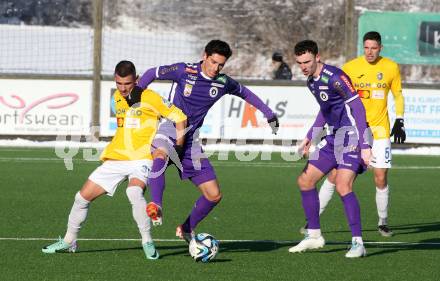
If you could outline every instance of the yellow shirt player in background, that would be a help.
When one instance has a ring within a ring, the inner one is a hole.
[[[120,61],[116,67],[114,76],[117,88],[114,97],[118,127],[114,136],[101,155],[101,159],[104,163],[93,171],[81,189],[76,195],[68,220],[68,226],[64,238],[42,249],[43,253],[74,252],[77,247],[76,240],[82,224],[86,219],[90,203],[98,197],[104,194],[112,196],[116,190],[118,184],[128,178],[128,185],[126,191],[127,196],[132,206],[132,214],[141,235],[143,249],[147,259],[153,260],[159,258],[159,254],[156,249],[152,239],[150,231],[151,221],[145,211],[147,203],[144,197],[144,192],[152,164],[152,158],[150,150],[151,142],[155,135],[160,117],[165,117],[176,123],[177,145],[183,145],[186,117],[182,111],[161,97],[155,92],[151,90],[143,90],[136,86],[136,72],[134,64],[129,61]]]
[[[365,108],[366,112],[367,121],[373,133],[373,143],[372,152],[373,156],[370,163],[374,171],[374,179],[376,187],[376,204],[379,218],[378,223],[378,231],[382,236],[389,237],[393,235],[392,231],[388,226],[388,215],[389,189],[387,179],[388,169],[391,168],[391,147],[390,136],[394,136],[394,143],[404,143],[406,136],[404,126],[404,99],[402,94],[401,79],[398,65],[392,60],[380,56],[380,52],[383,47],[381,43],[381,35],[375,31],[370,31],[365,34],[363,38],[364,50],[364,55],[347,62],[342,68],[345,73],[349,76],[361,99]],[[324,211],[334,192],[335,186],[335,173],[333,171],[324,182],[320,190],[319,196],[320,202],[320,214]],[[387,102],[390,89],[394,97],[396,112],[396,119],[390,135],[390,128]]]

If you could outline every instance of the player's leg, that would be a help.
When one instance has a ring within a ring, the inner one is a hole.
[[[164,147],[160,147],[155,149],[153,153],[153,163],[150,175],[148,182],[149,182],[151,197],[151,202],[147,206],[146,210],[148,215],[152,221],[155,226],[161,225],[163,220],[162,209],[162,203],[163,195],[165,188],[165,171],[167,167],[168,157],[168,149]]]
[[[389,139],[381,139],[379,140],[374,140],[372,149],[373,155],[373,159],[371,164],[374,168],[374,180],[376,188],[376,203],[379,220],[378,221],[378,230],[381,235],[385,237],[389,237],[393,235],[392,231],[388,225],[388,211],[390,192],[387,179],[388,173],[388,169],[391,168],[392,155],[391,154],[391,143]]]
[[[336,174],[336,170],[334,168],[328,175],[327,173],[327,177],[324,181],[319,191],[319,197],[320,207],[319,214],[321,215],[324,211],[332,197],[334,193],[335,187]],[[300,233],[302,234],[306,234],[308,226],[307,222],[302,228],[301,226]]]
[[[311,249],[315,249],[323,247],[325,243],[325,241],[321,234],[319,216],[319,196],[316,187],[316,183],[325,175],[319,168],[309,162],[297,180],[297,183],[301,192],[302,204],[308,225],[307,232],[304,239],[300,243],[295,246],[290,248],[289,251],[293,253],[298,252],[302,252]]]
[[[141,241],[145,254],[148,259],[159,259],[159,254],[156,249],[151,235],[151,220],[147,215],[145,211],[147,204],[144,195],[145,186],[146,179],[148,175],[148,171],[144,171],[145,175],[140,175],[130,178],[126,191],[127,196],[132,206],[132,214],[141,235]]]
[[[387,177],[388,169],[384,168],[374,168],[374,178],[376,186],[376,203],[379,220],[378,221],[378,230],[381,235],[385,237],[391,237],[393,234],[392,230],[388,226],[388,216],[389,194],[389,187],[387,183]]]
[[[176,235],[188,241],[191,235],[196,227],[214,208],[220,201],[222,197],[219,185],[217,181],[215,173],[212,167],[207,159],[201,159],[202,172],[197,175],[190,178],[193,183],[198,187],[202,194],[196,201],[192,210],[190,214],[182,225],[178,227],[176,231]]]
[[[353,191],[353,183],[357,175],[353,170],[347,169],[342,168],[337,170],[336,181],[336,189],[339,194],[341,198],[343,203],[346,216],[352,235],[352,246],[349,251],[346,255],[346,257],[351,258],[361,257],[366,255],[366,251],[363,244],[362,235],[361,219],[360,214],[360,208],[359,203],[355,194]]]
[[[42,250],[45,253],[70,252],[75,252],[77,247],[76,242],[78,234],[83,223],[86,220],[90,203],[95,199],[106,192],[103,188],[94,182],[92,180],[88,179],[83,186],[80,191],[76,193],[73,205],[70,212],[68,219],[68,225],[66,233],[63,239],[60,238],[58,241],[50,245],[44,247]]]
[[[336,175],[336,171],[334,168],[327,176],[320,189],[319,194],[320,208],[320,212],[318,213],[322,214],[332,197],[335,189]]]

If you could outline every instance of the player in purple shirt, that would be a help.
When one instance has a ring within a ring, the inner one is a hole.
[[[152,200],[147,207],[147,212],[155,225],[162,225],[162,197],[165,187],[165,172],[169,156],[174,163],[182,162],[180,175],[182,179],[190,179],[200,190],[202,194],[197,201],[185,222],[177,227],[176,235],[188,242],[194,234],[193,230],[197,225],[218,203],[222,197],[214,170],[204,153],[198,139],[198,133],[209,110],[223,95],[230,94],[240,97],[261,111],[270,124],[273,133],[276,134],[279,126],[278,118],[265,103],[247,88],[228,76],[220,73],[226,62],[233,53],[226,42],[219,40],[212,40],[206,46],[202,61],[197,63],[179,63],[152,68],[146,71],[137,84],[142,88],[146,88],[153,80],[172,80],[175,91],[172,102],[187,115],[187,126],[188,130],[185,136],[185,142],[183,146],[175,146],[175,130],[172,123],[166,122],[161,125],[153,144],[153,165],[149,182]]]
[[[341,197],[344,207],[346,216],[352,233],[352,246],[345,256],[350,259],[365,256],[366,252],[363,244],[359,203],[352,188],[356,176],[364,171],[369,163],[371,148],[368,142],[369,131],[367,126],[365,109],[350,81],[349,77],[340,69],[320,62],[320,57],[317,44],[310,40],[304,40],[295,45],[295,51],[296,61],[304,75],[308,76],[307,85],[319,104],[320,110],[315,122],[300,146],[304,153],[308,154],[310,143],[314,136],[320,133],[325,124],[327,124],[329,133],[317,146],[315,151],[310,154],[307,164],[297,181],[301,194],[303,207],[308,224],[307,232],[304,239],[297,245],[290,248],[289,252],[303,252],[307,250],[324,247],[325,241],[321,234],[319,212],[319,199],[316,185],[319,180],[334,168],[337,170],[336,183],[336,189]]]

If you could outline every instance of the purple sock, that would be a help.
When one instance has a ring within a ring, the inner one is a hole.
[[[351,192],[341,197],[342,200],[344,205],[345,211],[345,212],[353,237],[362,237],[361,223],[360,212],[360,208],[359,203],[356,196],[354,192]]]
[[[320,229],[319,212],[319,208],[320,206],[318,193],[315,187],[311,190],[305,191],[301,191],[302,201],[302,203],[306,218],[308,227],[308,229]]]
[[[149,184],[151,191],[151,196],[152,202],[156,203],[157,205],[162,206],[162,199],[165,187],[165,168],[166,163],[164,159],[159,158],[157,158],[153,160],[153,164],[149,179]]]
[[[206,217],[212,209],[216,206],[218,202],[213,202],[206,199],[202,194],[196,202],[193,209],[191,213],[182,226],[184,231],[188,233],[195,229],[198,223]]]

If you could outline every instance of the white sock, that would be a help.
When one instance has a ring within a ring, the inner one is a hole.
[[[152,241],[150,230],[151,226],[151,221],[146,212],[147,203],[144,197],[142,188],[138,186],[129,186],[126,190],[127,197],[132,205],[132,211],[133,217],[139,229],[142,239],[142,244]]]
[[[354,242],[358,242],[356,243],[363,245],[363,241],[362,237],[352,237],[352,243]]]
[[[76,192],[75,199],[72,208],[69,215],[68,222],[67,230],[64,239],[65,242],[71,244],[75,240],[76,240],[82,224],[86,219],[90,202],[81,196],[80,192]]]
[[[320,209],[320,214],[322,214],[331,199],[335,189],[335,184],[332,183],[326,178],[320,189],[319,193]]]
[[[319,229],[309,229],[307,230],[309,235],[309,236],[313,238],[317,238],[321,236],[321,230]]]
[[[388,212],[389,196],[389,188],[387,185],[384,189],[380,189],[376,187],[376,202],[378,214],[379,218],[378,225],[387,225]]]

